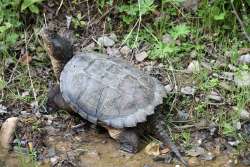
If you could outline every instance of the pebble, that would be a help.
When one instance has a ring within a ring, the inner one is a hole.
[[[189,64],[187,68],[187,72],[192,73],[196,73],[200,71],[200,65],[198,61],[195,60],[193,61]]]
[[[190,12],[193,11],[191,12],[196,12],[198,8],[199,4],[199,0],[184,0],[181,5],[183,8]]]
[[[7,112],[7,108],[1,104],[0,105],[0,115],[6,114]]]
[[[114,40],[106,36],[101,36],[103,37],[99,37],[98,40],[97,40],[100,45],[107,47],[111,47],[115,44]]]
[[[243,64],[249,64],[250,62],[250,54],[248,53],[249,54],[241,55],[239,58],[239,62]]]
[[[194,87],[188,86],[184,86],[186,87],[182,87],[180,91],[181,91],[182,94],[189,95],[194,95],[196,90]]]
[[[250,72],[246,71],[242,71],[237,75],[235,75],[234,80],[235,84],[240,87],[243,87],[250,86]]]
[[[173,90],[173,86],[170,84],[169,84],[165,86],[165,89],[168,93],[172,91]]]
[[[140,62],[141,62],[148,57],[148,56],[147,52],[144,51],[140,53],[135,55],[136,60]]]
[[[245,120],[250,120],[250,114],[247,110],[243,109],[240,111],[240,119]]]
[[[189,117],[189,113],[187,111],[183,110],[180,111],[179,110],[177,114],[179,119],[183,121],[188,119]]]
[[[118,48],[111,48],[109,46],[106,50],[108,55],[110,56],[119,57],[121,56],[120,52]]]
[[[228,141],[228,143],[232,146],[236,146],[240,144],[240,141],[238,140],[234,141]]]
[[[208,99],[213,100],[218,102],[222,101],[223,98],[222,98],[217,92],[213,91],[207,96]]]
[[[0,142],[3,148],[9,149],[10,147],[10,143],[11,145],[14,136],[14,132],[15,132],[18,120],[18,118],[16,117],[10,117],[12,118],[8,118],[2,125],[0,133]]]
[[[125,56],[129,55],[132,51],[129,47],[125,45],[126,46],[123,46],[120,50],[121,54]]]
[[[117,42],[115,41],[118,41],[117,37],[115,33],[111,33],[109,36],[109,39],[110,37],[113,41]]]
[[[52,157],[50,158],[51,166],[55,166],[59,161],[60,158],[57,156]]]

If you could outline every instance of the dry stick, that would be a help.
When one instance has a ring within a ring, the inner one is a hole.
[[[34,88],[34,86],[33,81],[31,76],[29,62],[28,64],[27,62],[27,66],[29,78],[32,90],[32,91],[36,104],[38,103],[37,100],[36,95],[37,97],[37,94]],[[24,34],[25,36],[25,48],[26,52],[28,48],[28,43],[29,43],[33,35],[33,33],[31,36],[28,40],[27,42],[27,34],[26,30]],[[26,58],[28,59],[28,57]],[[26,61],[28,62],[28,60]]]
[[[63,4],[63,1],[65,0],[61,0],[60,4],[56,12],[56,17],[58,15],[59,11],[61,8]]]
[[[104,13],[101,17],[94,21],[93,22],[93,23],[89,25],[92,26],[99,23],[102,19],[106,17],[115,7],[114,5],[113,7],[112,7]]]
[[[234,13],[238,21],[243,32],[243,36],[244,34],[245,36],[250,43],[250,37],[247,33],[245,29],[244,23],[243,23],[238,14],[236,10],[232,0],[231,1],[231,5],[233,9],[233,13]]]

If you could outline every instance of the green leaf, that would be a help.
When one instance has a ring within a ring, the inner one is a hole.
[[[1,78],[0,79],[0,90],[3,90],[4,89],[6,85],[6,81]]]
[[[37,14],[39,13],[39,8],[37,6],[33,4],[34,5],[32,5],[28,7],[31,12]]]
[[[24,0],[21,6],[21,11],[23,11],[36,3],[39,3],[43,1],[44,0]]]
[[[144,15],[150,12],[151,11],[153,11],[156,7],[154,4],[154,0],[139,0],[140,8],[138,4],[138,7],[139,11],[141,15]]]
[[[182,24],[178,25],[174,27],[173,28],[170,32],[171,36],[175,39],[179,38],[180,37],[186,37],[190,31],[190,27],[185,25],[186,24]]]
[[[214,15],[214,20],[224,20],[225,18],[226,13],[224,12],[225,13],[221,13],[218,15]]]
[[[10,33],[6,38],[6,43],[10,44],[10,45],[14,44],[17,40],[19,36],[18,34],[14,33]]]

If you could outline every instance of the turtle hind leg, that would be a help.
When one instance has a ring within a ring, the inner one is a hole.
[[[153,124],[153,130],[155,135],[159,140],[163,142],[163,144],[168,146],[175,155],[180,162],[186,167],[190,166],[189,165],[187,161],[183,158],[179,151],[177,147],[172,141],[172,140],[169,135],[166,129],[165,128],[165,124],[163,120],[161,120],[165,117],[161,114],[159,115],[158,116],[156,112],[156,114],[157,116],[153,118],[150,122],[152,126]]]
[[[110,136],[110,137],[114,139],[120,143],[120,149],[126,152],[131,153],[136,153],[138,152],[139,142],[139,137],[137,133],[132,129],[119,129],[108,127],[104,127],[107,129]]]

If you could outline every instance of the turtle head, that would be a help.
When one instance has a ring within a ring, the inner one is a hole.
[[[73,49],[71,43],[67,39],[60,36],[54,31],[47,28],[43,28],[41,35],[48,52],[50,59],[52,63],[53,69],[56,77],[59,81],[60,74],[63,69],[65,64],[72,58],[73,54]]]

